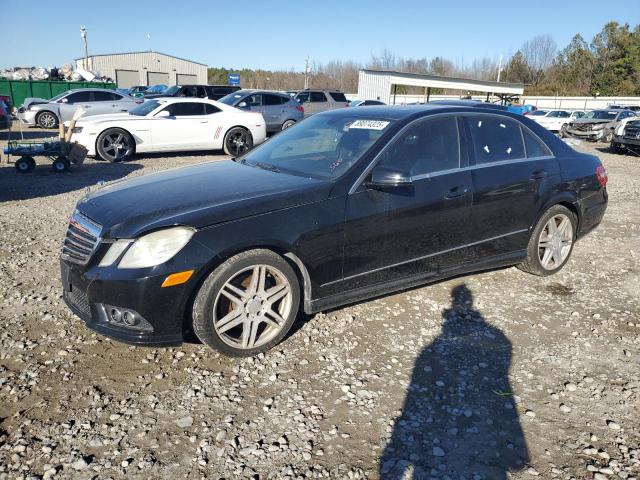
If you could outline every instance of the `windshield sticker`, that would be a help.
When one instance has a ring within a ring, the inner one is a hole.
[[[364,120],[357,120],[353,122],[347,127],[350,129],[363,129],[378,130],[382,130],[388,126],[390,122],[388,121]]]

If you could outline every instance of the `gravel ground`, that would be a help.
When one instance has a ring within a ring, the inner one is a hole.
[[[511,268],[462,277],[324,313],[296,324],[296,331],[270,353],[247,359],[228,359],[196,343],[168,349],[139,348],[113,342],[91,332],[62,304],[57,257],[69,213],[87,185],[225,157],[213,154],[149,156],[119,166],[89,160],[81,170],[56,175],[44,161],[29,175],[18,175],[12,166],[0,164],[0,478],[342,478],[527,479],[533,477],[571,479],[640,478],[640,306],[639,231],[640,158],[608,154],[602,145],[582,145],[602,158],[609,174],[610,205],[602,226],[577,244],[568,266],[554,277],[538,278]]]

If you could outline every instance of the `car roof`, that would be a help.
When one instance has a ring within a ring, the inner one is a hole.
[[[364,119],[370,119],[374,120],[378,119],[399,120],[407,118],[424,116],[428,114],[443,113],[485,113],[498,114],[515,118],[521,117],[518,115],[501,109],[476,107],[468,105],[433,104],[429,103],[424,105],[379,105],[369,106],[365,109],[347,108],[342,108],[330,110],[316,114],[321,115],[351,116],[356,115]]]

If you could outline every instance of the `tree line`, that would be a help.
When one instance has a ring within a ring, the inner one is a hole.
[[[387,50],[372,55],[368,62],[362,63],[346,60],[336,60],[325,63],[312,62],[309,84],[312,88],[336,88],[348,93],[357,93],[358,73],[362,68],[395,70],[406,72],[470,78],[505,82],[524,83],[526,95],[593,96],[631,96],[640,95],[640,25],[633,27],[610,22],[588,43],[580,34],[576,34],[568,45],[560,50],[550,35],[538,35],[527,41],[514,53],[504,60],[500,66],[496,59],[484,58],[474,60],[470,63],[450,60],[439,56],[432,58],[403,58]],[[272,71],[246,69],[208,68],[208,79],[210,84],[227,84],[227,73],[240,73],[242,88],[285,90],[298,90],[304,87],[304,73],[293,69]],[[405,87],[397,93],[416,93],[421,91],[415,87]]]

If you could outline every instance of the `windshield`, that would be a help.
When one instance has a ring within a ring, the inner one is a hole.
[[[170,96],[175,95],[175,93],[177,93],[180,87],[176,85],[169,87],[162,92],[163,95]]]
[[[593,119],[614,120],[619,112],[613,111],[599,110],[595,110],[587,113],[584,118]]]
[[[544,110],[535,110],[528,115],[531,116],[543,116],[547,115],[548,111]]]
[[[55,96],[48,101],[50,102],[54,102],[64,97],[70,93],[69,91],[65,91]]]
[[[145,116],[154,110],[162,104],[156,100],[146,100],[141,104],[129,110],[129,114],[139,116]]]
[[[218,100],[216,100],[220,102],[232,106],[245,95],[237,92],[234,92],[227,95],[226,95]]]
[[[246,154],[240,161],[255,167],[307,177],[325,179],[337,178],[349,170],[389,127],[392,121],[375,119],[363,119],[361,115],[354,114],[350,116],[324,114],[311,117],[273,137],[267,142]]]

